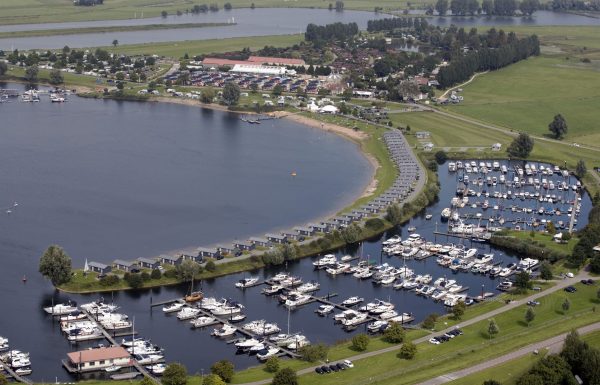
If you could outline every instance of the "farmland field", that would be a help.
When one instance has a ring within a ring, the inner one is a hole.
[[[574,59],[568,60],[563,57],[536,57],[510,66],[503,69],[480,76],[463,88],[464,103],[446,108],[450,111],[471,117],[517,131],[523,131],[539,136],[549,134],[548,125],[557,113],[562,113],[570,127],[565,140],[600,146],[600,133],[597,129],[597,107],[600,103],[600,67],[596,64],[583,64]]]

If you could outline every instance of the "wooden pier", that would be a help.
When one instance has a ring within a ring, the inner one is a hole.
[[[87,316],[89,320],[95,323],[98,328],[104,336],[111,344],[115,346],[121,345],[115,341],[115,340],[101,324],[95,319],[93,317],[87,310],[82,309],[81,311]],[[152,379],[156,383],[160,385],[161,383],[159,379],[152,375],[132,356],[132,362],[134,367],[143,375]],[[128,333],[127,335],[132,335],[132,333]]]
[[[0,364],[1,367],[7,372],[9,376],[13,378],[15,381],[30,385],[34,383],[33,382],[27,378],[24,377],[19,375],[11,368],[6,364]]]

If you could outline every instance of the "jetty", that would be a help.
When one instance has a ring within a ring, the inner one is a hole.
[[[33,381],[29,380],[29,379],[19,375],[8,365],[4,365],[0,363],[0,367],[4,369],[8,374],[11,378],[18,382],[30,385],[34,384],[33,383]]]

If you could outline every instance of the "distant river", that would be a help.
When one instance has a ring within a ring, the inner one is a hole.
[[[286,8],[261,8],[257,9],[241,8],[228,11],[222,10],[218,12],[195,15],[170,16],[166,18],[155,18],[58,23],[10,25],[0,26],[0,32],[111,26],[125,26],[159,24],[204,23],[202,22],[219,23],[235,22],[235,25],[218,27],[144,31],[97,33],[0,39],[0,49],[8,50],[17,49],[57,49],[67,45],[73,48],[107,46],[116,38],[120,44],[133,44],[190,40],[201,40],[239,37],[295,34],[304,32],[309,23],[322,25],[337,22],[356,22],[361,29],[366,29],[368,20],[390,17],[390,15],[361,11],[349,11],[337,12],[324,9]],[[600,25],[600,20],[583,16],[545,11],[538,11],[532,18],[510,17],[433,17],[427,19],[431,24],[445,26],[453,24],[466,27],[477,26],[510,25]]]

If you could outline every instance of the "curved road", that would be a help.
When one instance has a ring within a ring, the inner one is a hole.
[[[582,270],[575,277],[558,281],[556,285],[543,291],[535,293],[530,296],[512,302],[502,307],[480,315],[438,332],[432,333],[412,341],[416,344],[427,342],[431,337],[442,335],[457,327],[462,328],[493,317],[527,303],[529,301],[535,300],[579,282],[583,279],[587,279],[591,278],[587,271]],[[402,344],[397,345],[375,351],[355,355],[347,358],[352,361],[359,360],[370,357],[376,356],[382,354],[399,350]],[[308,374],[314,371],[320,365],[317,365],[297,371],[298,375]],[[267,379],[239,385],[265,385],[270,383],[272,379]],[[523,348],[529,351],[535,350],[530,346]]]

